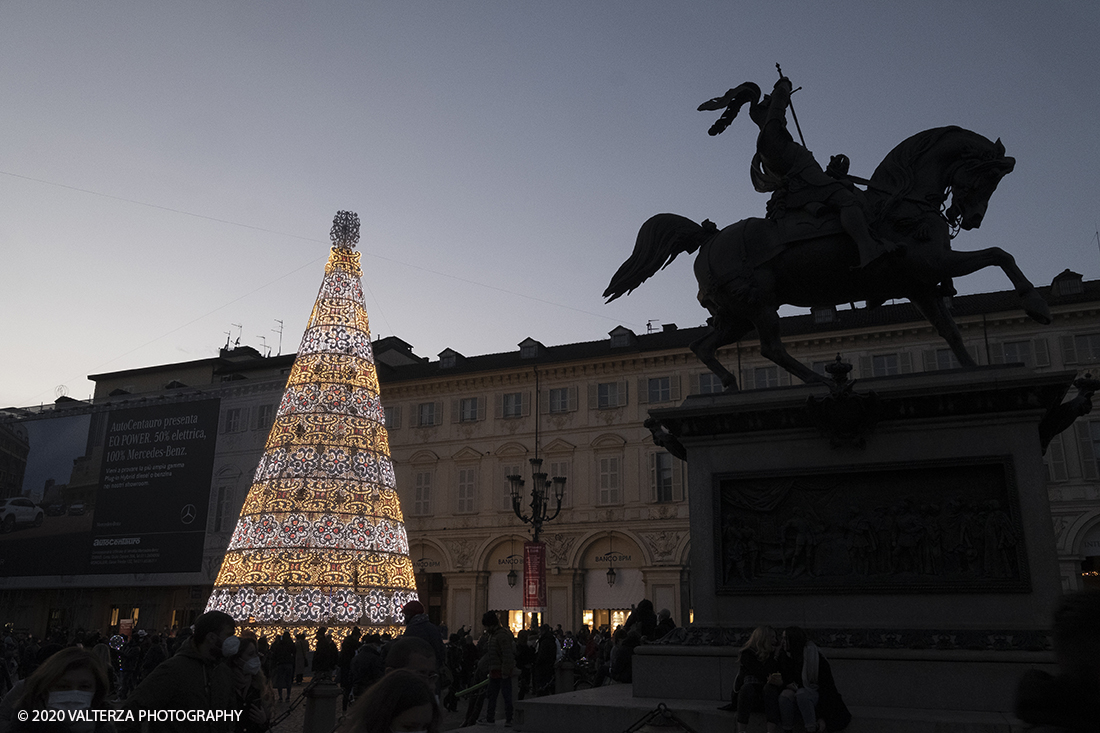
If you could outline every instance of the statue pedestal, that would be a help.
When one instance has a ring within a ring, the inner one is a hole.
[[[687,449],[692,542],[691,588],[694,624],[676,633],[675,643],[640,648],[635,656],[634,695],[643,697],[728,699],[736,671],[736,652],[756,625],[802,626],[831,660],[838,685],[848,705],[981,711],[1010,711],[1015,681],[1026,667],[1050,664],[1048,632],[1051,608],[1062,593],[1037,425],[1046,413],[1063,399],[1074,373],[1036,374],[1022,367],[991,367],[859,380],[853,397],[829,400],[823,387],[806,385],[730,395],[693,396],[676,408],[651,411]]]

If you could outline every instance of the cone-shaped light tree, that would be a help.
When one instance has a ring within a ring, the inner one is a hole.
[[[395,483],[361,283],[360,254],[353,250],[359,239],[359,220],[355,213],[342,211],[336,214],[331,234],[333,245],[319,293],[263,453],[206,609],[226,611],[242,625],[271,638],[285,630],[292,634],[325,625],[340,639],[354,625],[366,631],[398,631],[403,622],[401,607],[417,597],[406,532]]]

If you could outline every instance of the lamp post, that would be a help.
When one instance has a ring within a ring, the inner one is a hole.
[[[531,523],[533,530],[533,542],[537,543],[543,524],[556,518],[560,512],[565,490],[566,478],[557,476],[548,481],[546,473],[541,470],[542,458],[531,458],[530,462],[532,469],[532,484],[530,508],[531,512],[530,516],[524,514],[521,504],[522,490],[526,481],[519,475],[508,475],[510,486],[513,512],[525,523]],[[551,497],[555,502],[554,513],[548,515]]]
[[[530,515],[524,514],[521,504],[523,497],[524,479],[518,475],[509,475],[510,488],[513,512],[522,522],[532,524],[533,540],[530,547],[525,546],[525,608],[529,606],[526,591],[533,586],[539,591],[535,594],[543,598],[545,591],[545,551],[539,540],[543,524],[556,518],[561,510],[566,481],[564,477],[557,476],[548,481],[546,473],[542,471],[542,458],[531,458],[532,482],[530,508]],[[537,560],[531,560],[539,569],[532,573],[533,568],[528,562],[529,550],[533,552],[538,549]],[[539,611],[534,611],[533,625],[537,630],[539,623]],[[551,499],[554,503],[553,513],[550,513]],[[543,601],[537,605],[544,605]]]

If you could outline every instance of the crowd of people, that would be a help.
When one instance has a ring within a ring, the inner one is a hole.
[[[452,634],[430,622],[420,601],[412,601],[403,608],[405,626],[400,636],[362,634],[357,627],[337,644],[328,628],[317,628],[312,640],[285,632],[272,640],[238,628],[232,617],[216,611],[201,615],[191,627],[172,634],[152,634],[138,630],[129,636],[55,632],[47,641],[6,630],[2,638],[3,662],[0,666],[0,733],[44,728],[36,720],[21,721],[18,711],[34,709],[106,710],[237,710],[237,719],[199,725],[186,721],[154,721],[153,730],[256,733],[266,732],[307,674],[315,681],[330,680],[342,687],[345,731],[438,730],[443,707],[453,712],[466,703],[468,722],[494,721],[501,698],[505,722],[513,720],[513,699],[556,693],[555,669],[570,661],[587,683],[630,682],[632,649],[675,628],[666,610],[657,616],[650,601],[642,600],[621,628],[569,631],[547,625],[513,634],[495,611],[484,614],[480,630],[462,628]],[[125,733],[136,728],[127,721],[98,719],[50,727],[74,733]]]

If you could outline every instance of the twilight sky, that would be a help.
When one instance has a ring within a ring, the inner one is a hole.
[[[80,399],[93,391],[85,375],[214,356],[230,332],[244,344],[278,349],[277,320],[283,320],[282,352],[296,350],[322,277],[332,217],[338,208],[359,212],[367,310],[375,337],[395,334],[432,359],[448,346],[468,355],[514,350],[529,335],[548,345],[601,339],[619,323],[644,334],[648,323],[702,324],[689,257],[678,261],[629,296],[605,306],[600,296],[648,216],[666,211],[720,224],[763,214],[766,197],[753,191],[747,172],[757,130],[745,116],[715,139],[706,134],[718,112],[697,113],[697,105],[748,79],[770,90],[777,60],[800,91],[793,99],[809,147],[823,163],[840,151],[852,158],[852,173],[867,177],[893,145],[923,129],[954,123],[1003,142],[1018,164],[993,197],[984,225],[955,239],[955,249],[1006,248],[1038,285],[1067,268],[1098,278],[1100,72],[1096,52],[1100,4],[1093,2],[654,2],[650,1],[368,2],[54,2],[0,1],[0,333],[0,407],[53,401],[58,384]],[[955,281],[962,293],[1008,289],[1004,275],[990,270]]]

